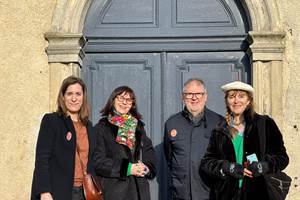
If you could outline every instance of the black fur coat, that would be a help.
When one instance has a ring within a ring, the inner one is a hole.
[[[244,151],[243,160],[246,161],[246,156],[255,153],[259,161],[262,160],[261,155],[259,136],[258,134],[266,133],[266,155],[264,160],[268,162],[270,169],[270,173],[282,170],[289,164],[289,158],[286,152],[286,148],[284,146],[282,135],[274,120],[267,116],[255,114],[253,118],[245,118],[246,122],[246,127],[244,133]],[[201,169],[215,179],[215,184],[216,200],[233,200],[238,190],[238,180],[228,176],[223,177],[220,171],[224,160],[228,160],[230,162],[236,162],[235,153],[230,133],[229,132],[225,120],[220,126],[213,131],[206,153],[201,162]],[[264,176],[254,178],[244,177],[241,192],[242,196],[241,200],[268,200],[269,198],[267,194],[266,186]],[[262,127],[259,126],[258,120],[265,120],[265,131],[261,131]]]

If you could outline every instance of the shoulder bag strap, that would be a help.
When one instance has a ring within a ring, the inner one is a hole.
[[[77,143],[76,147],[76,151],[78,155],[80,162],[81,167],[84,175],[87,174],[86,169],[85,171],[83,162],[80,157],[79,149],[79,145]]]
[[[80,157],[79,148],[79,146],[77,142],[76,145],[76,153],[77,153],[79,157],[80,163],[83,173],[84,174],[86,174],[86,170],[84,170],[84,165]],[[65,118],[62,116],[62,120],[68,132],[69,130],[71,133],[71,130],[67,123]]]

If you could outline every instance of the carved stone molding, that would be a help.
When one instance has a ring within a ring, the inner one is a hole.
[[[250,44],[248,51],[248,53],[251,57],[252,65],[253,81],[253,85],[256,91],[254,97],[256,104],[256,109],[259,113],[272,115],[273,117],[277,119],[279,124],[281,124],[283,106],[282,95],[283,97],[282,84],[282,76],[283,58],[284,54],[285,44],[284,40],[285,34],[284,32],[256,32],[250,31],[247,39]]]
[[[45,38],[49,41],[49,45],[46,49],[46,51],[48,55],[48,59],[49,63],[78,63],[81,67],[82,65],[82,60],[84,56],[84,53],[82,49],[86,41],[82,35],[83,34],[63,33],[54,33],[50,32],[45,34]]]
[[[55,32],[76,33],[81,33],[83,28],[84,20],[86,16],[87,11],[90,5],[93,0],[57,0],[56,6],[54,10],[51,27],[51,32]],[[100,1],[108,1],[106,0],[97,0]]]
[[[283,60],[283,54],[285,46],[284,40],[285,34],[284,32],[256,32],[250,31],[247,39],[250,45],[248,50],[248,54],[252,57],[252,61],[266,61],[279,60]]]
[[[241,2],[246,12],[246,14],[250,23],[252,32],[253,31],[261,32],[266,31],[278,31],[281,29],[279,25],[279,14],[278,7],[276,1],[264,0],[241,0]]]

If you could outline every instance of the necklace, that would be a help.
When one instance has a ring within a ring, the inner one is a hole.
[[[238,126],[244,123],[244,119],[243,121],[241,121],[237,123],[236,124],[233,120],[232,124],[235,126]]]
[[[245,121],[243,117],[242,118],[240,117],[236,117],[236,119],[240,119],[239,122],[235,122],[235,120],[233,119],[235,119],[233,115],[231,115],[230,120],[231,127],[232,126],[236,126],[237,127],[241,125],[242,123],[243,125]]]

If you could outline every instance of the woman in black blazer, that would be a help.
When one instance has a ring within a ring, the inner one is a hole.
[[[155,153],[150,139],[148,138],[144,129],[144,123],[140,120],[142,116],[138,113],[137,108],[135,95],[132,89],[126,86],[122,86],[117,88],[113,91],[101,113],[102,113],[103,117],[95,127],[97,142],[94,154],[94,165],[96,174],[100,176],[101,183],[103,189],[104,199],[113,200],[150,200],[149,184],[148,180],[154,178],[156,174],[155,161]]]
[[[74,76],[70,76],[63,81],[58,95],[57,102],[58,106],[56,112],[45,114],[42,120],[38,137],[36,148],[36,154],[35,167],[32,186],[31,200],[75,200],[84,199],[83,188],[82,190],[83,174],[84,169],[93,174],[93,168],[91,162],[91,155],[96,142],[92,130],[92,125],[88,118],[90,112],[87,100],[86,85],[82,80]]]

